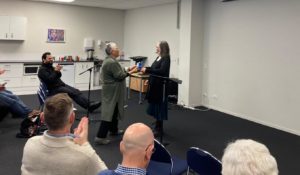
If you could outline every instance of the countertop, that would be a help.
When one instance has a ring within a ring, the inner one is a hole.
[[[37,60],[6,60],[4,61],[0,60],[0,63],[17,63],[32,64],[41,64],[42,62],[43,61]],[[79,62],[90,62],[101,63],[104,61],[102,60],[92,60],[94,61],[86,60],[81,60],[79,61],[54,61],[54,63],[58,63],[65,64],[63,63],[67,64]],[[126,62],[131,60],[125,59],[123,60],[118,60],[118,61],[122,62]]]
[[[6,61],[0,61],[0,63],[17,63],[32,64],[39,64],[43,63],[41,61],[33,60],[8,60]],[[97,60],[95,61],[54,61],[54,63],[58,63],[65,64],[63,63],[67,64],[70,64],[78,62],[102,62],[101,60]]]

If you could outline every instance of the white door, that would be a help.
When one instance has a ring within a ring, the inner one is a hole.
[[[0,39],[4,40],[8,39],[9,31],[9,16],[0,16]]]
[[[26,34],[26,30],[27,18],[23,17],[10,16],[10,31],[9,38],[13,40],[25,40]]]

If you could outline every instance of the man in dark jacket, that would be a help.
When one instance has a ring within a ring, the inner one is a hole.
[[[82,107],[86,109],[89,107],[89,111],[91,112],[98,108],[101,104],[101,102],[94,102],[89,104],[91,105],[88,105],[88,100],[79,90],[64,83],[61,79],[62,74],[61,73],[62,66],[58,64],[56,67],[53,67],[53,58],[50,52],[47,52],[42,55],[42,65],[39,70],[38,75],[38,76],[41,81],[45,83],[49,91],[50,95],[54,95],[60,93],[66,93],[78,104]]]

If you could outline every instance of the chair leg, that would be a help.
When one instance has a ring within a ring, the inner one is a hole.
[[[189,175],[189,167],[188,167],[186,175]]]

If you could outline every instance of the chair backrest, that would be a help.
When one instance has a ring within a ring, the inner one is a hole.
[[[45,83],[41,81],[40,82],[40,83],[37,93],[40,104],[42,106],[44,103],[49,94],[49,92]]]
[[[191,169],[197,173],[201,175],[221,175],[221,173],[222,165],[220,161],[208,152],[201,149],[195,147],[191,147],[187,152],[187,158],[188,168]]]
[[[161,143],[155,139],[154,140],[154,145],[155,151],[152,155],[151,157],[151,161],[154,161],[158,162],[167,163],[171,164],[171,171],[172,173],[173,166],[173,162],[170,154],[166,148]]]

